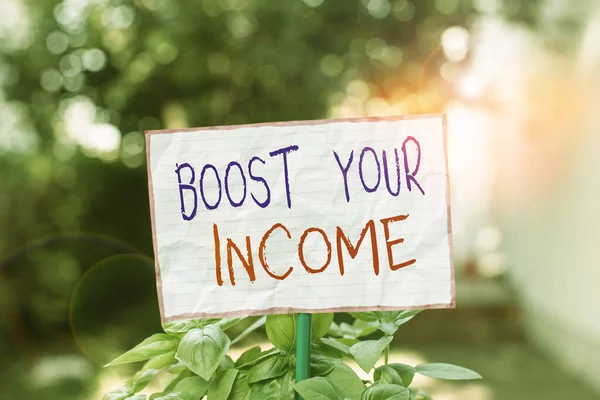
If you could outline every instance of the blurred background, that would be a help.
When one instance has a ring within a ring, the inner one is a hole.
[[[451,362],[472,368],[484,375],[484,382],[455,384],[421,380],[436,400],[600,399],[600,180],[595,174],[600,168],[600,0],[286,0],[0,0],[0,400],[100,399],[105,391],[116,388],[131,370],[101,368],[110,359],[160,329],[153,268],[143,130],[290,120],[447,112],[457,284],[457,309],[426,311],[400,330],[392,359],[408,362]]]

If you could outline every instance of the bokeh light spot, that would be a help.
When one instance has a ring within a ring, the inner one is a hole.
[[[120,143],[121,137],[119,130],[113,125],[108,123],[96,123],[96,116],[97,111],[95,106],[88,97],[80,96],[67,102],[64,107],[64,128],[68,136],[83,148],[88,155],[98,157],[108,161],[115,159],[118,155],[118,151]]]
[[[130,6],[122,5],[115,8],[106,10],[102,17],[102,23],[107,27],[115,29],[123,29],[128,27],[132,24],[135,19],[135,12]]]
[[[143,0],[143,4],[147,9],[152,11],[156,11],[164,7],[165,3],[165,0]]]
[[[82,71],[82,66],[80,58],[74,54],[70,54],[61,58],[59,62],[59,69],[65,77],[74,77]]]
[[[31,30],[32,23],[29,14],[28,7],[25,2],[18,0],[3,0],[0,4],[0,51],[4,48],[10,50],[23,48],[28,45],[32,37]]]
[[[479,250],[484,251],[494,251],[498,249],[502,241],[502,234],[498,227],[493,225],[482,227],[477,233],[475,240],[475,245]]]
[[[216,0],[206,0],[202,2],[202,7],[205,14],[213,18],[218,16],[223,12],[223,8],[220,5]]]
[[[69,44],[69,40],[68,36],[64,33],[59,31],[56,31],[49,34],[46,39],[46,44],[49,51],[53,54],[57,55],[63,53],[67,48]]]
[[[232,36],[237,39],[244,39],[249,37],[254,31],[256,27],[254,21],[246,15],[238,13],[227,20],[227,27]]]
[[[405,22],[411,21],[414,18],[416,10],[414,5],[410,1],[406,0],[400,0],[395,2],[393,8],[393,13],[394,17],[400,21]]]
[[[343,71],[344,63],[341,57],[335,54],[328,54],[321,59],[320,68],[323,74],[327,76],[331,77],[339,75]]]
[[[78,74],[72,77],[65,77],[63,85],[64,85],[65,89],[71,92],[77,92],[84,88],[85,82],[85,76],[81,73]]]
[[[57,70],[53,69],[46,69],[41,76],[40,82],[43,89],[50,93],[57,92],[62,87],[63,81],[63,77]]]
[[[138,129],[142,132],[149,130],[156,130],[161,128],[161,124],[160,120],[155,117],[151,116],[147,116],[145,117],[140,119],[138,123]]]
[[[393,107],[384,99],[378,97],[374,97],[369,99],[365,107],[366,112],[368,116],[386,116],[393,115],[394,113]]]
[[[402,63],[404,56],[402,49],[394,46],[389,46],[384,49],[383,56],[381,60],[386,67],[391,68],[396,68]]]
[[[459,2],[459,0],[436,0],[435,2],[435,6],[438,11],[442,14],[446,15],[450,15],[456,12],[458,8]]]
[[[171,44],[167,42],[163,42],[157,46],[156,51],[156,61],[161,64],[168,64],[172,62],[177,58],[178,54],[178,48]]]
[[[164,123],[166,127],[170,129],[175,128],[184,128],[189,126],[188,117],[186,110],[180,103],[176,102],[170,102],[165,105],[162,111]]]
[[[448,60],[454,62],[460,62],[466,57],[469,47],[469,42],[470,36],[468,32],[465,28],[458,26],[448,28],[444,31],[441,37],[441,43],[445,55]]]
[[[130,81],[136,83],[141,82],[148,78],[151,73],[156,65],[153,57],[148,53],[142,53],[136,57],[134,61],[130,64],[127,71],[127,75]]]
[[[368,99],[370,95],[370,90],[368,85],[364,81],[358,80],[354,80],[347,85],[346,91],[349,96],[355,97],[364,101]]]
[[[128,155],[136,155],[140,153],[144,150],[144,145],[145,143],[143,134],[139,132],[130,132],[123,137],[122,144],[122,151]]]
[[[227,8],[231,10],[240,11],[247,7],[248,3],[249,0],[226,0],[225,4]]]
[[[303,1],[306,5],[310,7],[315,8],[323,4],[324,0],[303,0]]]
[[[373,38],[368,40],[366,44],[366,51],[370,58],[374,60],[380,60],[384,58],[385,54],[385,50],[387,46],[386,42],[380,38]]]
[[[112,152],[119,147],[121,136],[119,130],[114,126],[110,124],[100,124],[95,127],[94,134],[94,145],[95,149],[101,152],[108,153]]]
[[[475,2],[474,0],[474,5],[477,10],[482,13],[487,13],[492,14],[496,12],[500,9],[501,5],[501,1],[499,0],[476,0]]]
[[[363,0],[363,4],[367,9],[370,15],[375,18],[381,19],[386,17],[390,14],[391,6],[389,0]]]
[[[95,48],[89,49],[84,52],[82,56],[82,63],[84,68],[90,71],[94,72],[101,71],[105,67],[107,60],[105,53],[102,50]]]
[[[482,94],[484,89],[482,81],[479,78],[472,75],[467,75],[461,79],[458,83],[457,87],[457,91],[458,95],[466,100],[475,100],[479,98]]]

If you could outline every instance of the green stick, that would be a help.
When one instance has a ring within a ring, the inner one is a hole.
[[[311,314],[298,314],[298,320],[296,356],[296,382],[297,382],[310,378],[310,360],[311,338]],[[296,399],[302,400],[302,397],[297,394]]]

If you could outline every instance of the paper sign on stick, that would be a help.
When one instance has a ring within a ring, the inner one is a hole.
[[[454,286],[449,205],[449,185],[445,147],[445,115],[294,122],[147,132],[147,156],[158,291],[163,321],[191,318],[202,318],[298,312],[364,311],[454,307]]]

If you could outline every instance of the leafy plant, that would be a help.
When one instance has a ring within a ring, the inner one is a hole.
[[[480,375],[469,369],[450,364],[432,363],[414,366],[398,363],[388,363],[389,347],[398,328],[416,316],[420,311],[350,313],[354,319],[353,324],[333,322],[333,314],[314,314],[312,323],[311,378],[295,383],[296,314],[263,316],[232,340],[226,331],[244,318],[231,318],[175,322],[163,324],[164,333],[151,336],[107,365],[109,366],[146,361],[139,371],[121,387],[105,395],[104,400],[247,400],[293,400],[297,391],[305,400],[431,400],[428,394],[411,386],[415,374],[441,379],[454,380],[482,379]],[[234,361],[227,355],[229,347],[264,325],[273,348],[264,350],[257,346],[248,349]],[[163,391],[149,396],[139,394],[159,372],[169,374],[172,378]],[[372,381],[364,382],[343,360],[352,359],[367,373],[372,373]],[[363,339],[378,332],[382,335],[377,339]],[[375,364],[383,357],[385,363],[375,369]]]

